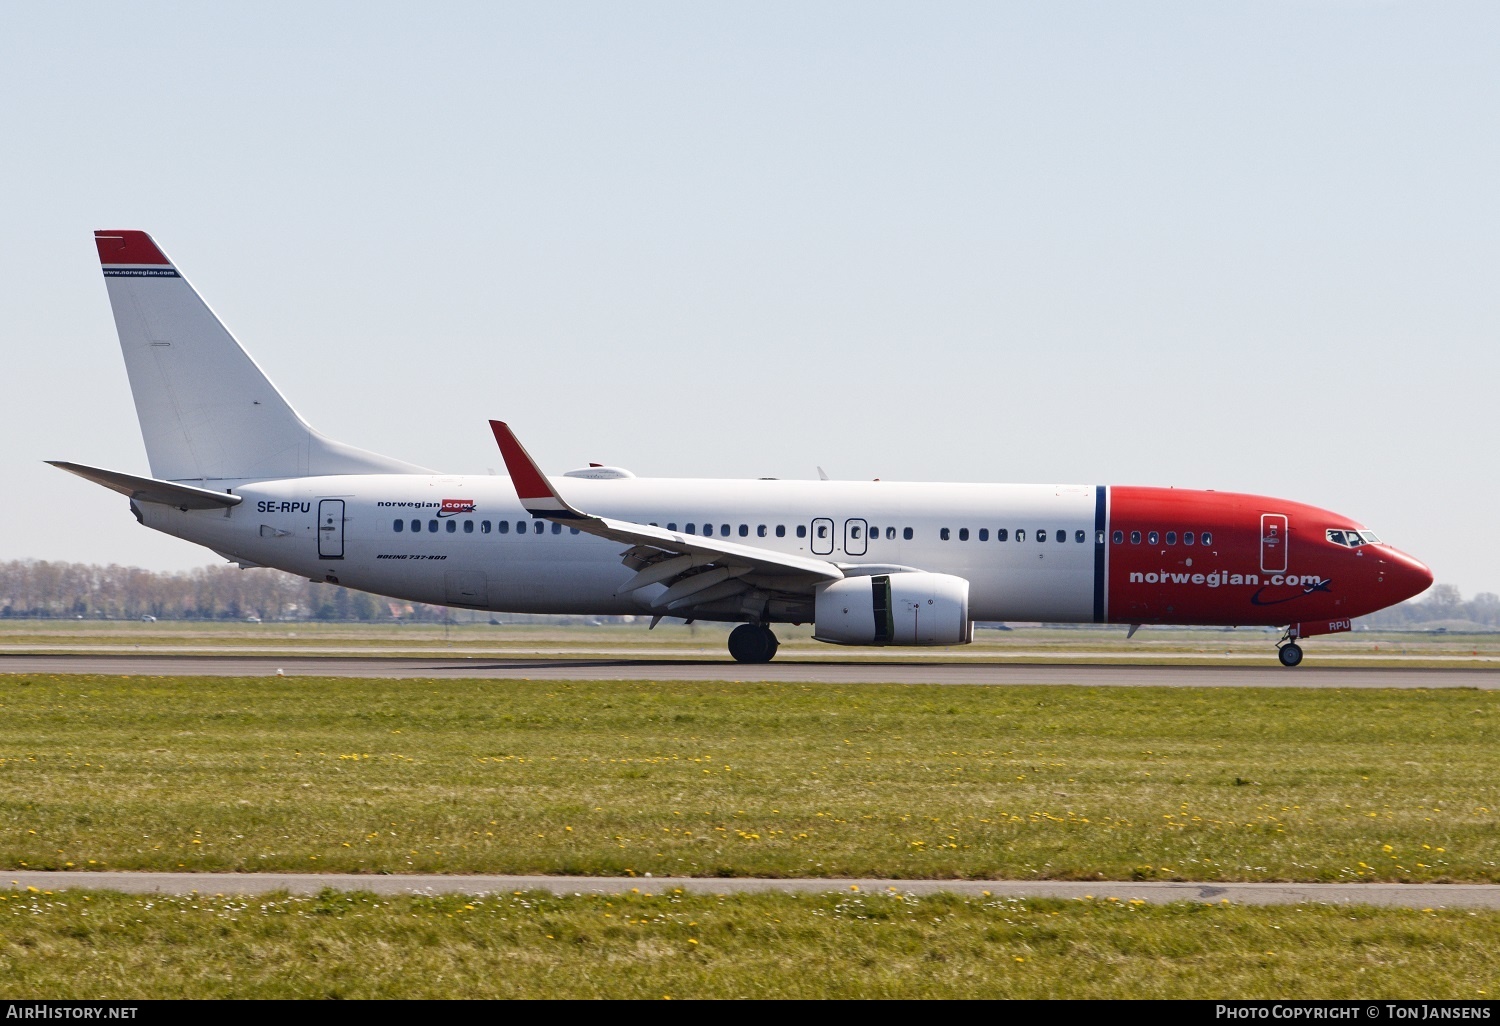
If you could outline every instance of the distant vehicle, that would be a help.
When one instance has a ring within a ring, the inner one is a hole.
[[[729,636],[729,652],[740,662],[767,662],[779,647],[771,624],[812,622],[817,640],[838,644],[885,646],[954,645],[972,641],[973,621],[1207,625],[1284,627],[1277,654],[1288,667],[1301,662],[1300,638],[1348,630],[1352,619],[1417,595],[1432,583],[1428,567],[1384,542],[1352,518],[1293,501],[1234,493],[1120,486],[642,479],[621,468],[593,465],[551,479],[540,470],[505,422],[489,422],[511,477],[449,476],[328,439],[301,419],[149,236],[134,230],[95,233],[153,477],[143,477],[68,463],[53,464],[127,496],[140,523],[208,547],[245,567],[269,567],[405,600],[496,611],[597,616],[632,614],[740,623]],[[834,394],[821,418],[876,446],[893,424],[901,400]],[[708,386],[673,427],[689,431],[706,416],[770,417],[765,410],[715,410]],[[432,411],[452,420],[439,398]]]
[[[157,618],[153,615],[147,614],[140,617],[142,622],[157,622]]]

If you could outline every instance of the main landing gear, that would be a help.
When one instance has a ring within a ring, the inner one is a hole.
[[[746,623],[738,626],[731,632],[728,641],[728,648],[731,655],[737,662],[748,663],[767,663],[774,657],[779,647],[779,641],[768,626]]]

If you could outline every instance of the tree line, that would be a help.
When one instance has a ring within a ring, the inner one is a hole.
[[[1403,627],[1438,626],[1462,627],[1469,624],[1500,629],[1500,595],[1489,592],[1478,593],[1473,598],[1465,600],[1459,588],[1450,584],[1437,584],[1420,599],[1400,604],[1359,619],[1357,623],[1375,628],[1384,627],[1399,628]]]
[[[14,560],[0,564],[0,618],[22,617],[107,619],[185,619],[240,620],[255,617],[264,620],[385,620],[440,621],[448,614],[444,607],[386,599],[334,585],[320,583],[273,569],[241,570],[231,566],[212,566],[177,572],[158,572],[132,567],[37,560]]]

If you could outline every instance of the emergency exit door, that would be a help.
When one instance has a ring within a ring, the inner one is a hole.
[[[1268,514],[1261,515],[1260,561],[1262,573],[1284,573],[1288,566],[1288,516],[1281,514]]]

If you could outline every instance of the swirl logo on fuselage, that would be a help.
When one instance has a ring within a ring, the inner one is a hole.
[[[474,500],[457,499],[442,499],[437,517],[441,518],[474,512],[478,509]]]
[[[1250,596],[1251,604],[1257,606],[1266,606],[1281,604],[1299,599],[1317,592],[1331,593],[1332,579],[1323,579],[1308,585],[1303,585],[1300,592],[1283,598],[1271,599],[1265,599],[1261,597],[1266,588],[1262,587]]]

